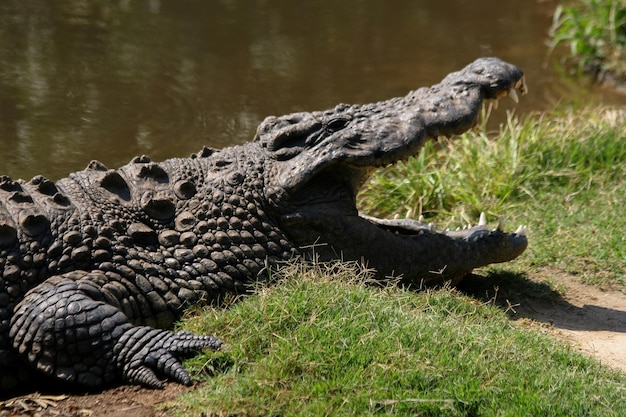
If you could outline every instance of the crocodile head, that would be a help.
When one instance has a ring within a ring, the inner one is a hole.
[[[526,94],[526,87],[521,69],[495,58],[483,58],[444,78],[440,84],[410,92],[407,96],[365,105],[339,105],[327,111],[296,113],[280,117],[269,117],[259,126],[255,140],[270,153],[272,162],[266,181],[267,196],[279,214],[281,227],[297,245],[323,259],[339,259],[360,261],[376,271],[379,277],[399,276],[408,281],[426,284],[436,284],[447,281],[457,282],[475,268],[492,263],[509,261],[519,255],[526,249],[527,241],[522,228],[513,233],[488,229],[484,221],[467,230],[456,232],[438,231],[418,220],[386,220],[360,215],[356,207],[356,196],[361,186],[373,170],[416,155],[426,140],[463,133],[475,125],[483,102],[487,100],[498,100],[508,95],[517,101],[517,93]]]

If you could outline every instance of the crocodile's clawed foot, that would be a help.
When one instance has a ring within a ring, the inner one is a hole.
[[[114,351],[123,376],[128,382],[152,388],[163,388],[163,382],[158,378],[157,374],[170,378],[185,385],[189,385],[191,381],[189,375],[182,365],[180,359],[204,349],[218,350],[223,344],[218,338],[210,336],[201,336],[186,332],[173,333],[168,331],[146,327],[133,327],[126,331],[116,345]]]

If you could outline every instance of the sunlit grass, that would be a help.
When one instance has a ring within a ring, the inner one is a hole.
[[[442,228],[461,226],[465,223],[476,222],[480,211],[486,212],[492,220],[501,219],[513,227],[522,224],[529,225],[530,247],[521,260],[524,267],[555,265],[597,283],[626,284],[626,246],[623,232],[626,228],[626,218],[623,214],[626,200],[626,109],[589,109],[560,113],[532,115],[520,120],[510,115],[498,134],[489,135],[483,130],[468,133],[441,145],[429,143],[418,157],[379,172],[373,177],[360,196],[361,210],[383,216],[411,213],[414,218],[421,213]]]
[[[205,382],[168,406],[168,411],[180,415],[313,416],[396,415],[445,416],[514,416],[525,415],[574,416],[578,415],[617,416],[625,412],[623,376],[604,368],[536,330],[522,330],[511,322],[501,310],[489,304],[485,305],[449,289],[415,293],[395,287],[367,287],[348,265],[330,269],[306,268],[301,265],[283,269],[279,282],[225,311],[212,311],[187,321],[184,328],[201,333],[218,334],[229,342],[224,352],[203,354],[188,363],[198,372],[209,369],[210,375]]]

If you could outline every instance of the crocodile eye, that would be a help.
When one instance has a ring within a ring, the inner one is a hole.
[[[345,128],[351,119],[344,117],[335,117],[326,122],[320,122],[320,128],[308,136],[304,144],[309,147],[313,146],[327,137]]]
[[[327,132],[332,133],[336,132],[346,127],[349,121],[347,118],[334,118],[329,121],[324,127]]]

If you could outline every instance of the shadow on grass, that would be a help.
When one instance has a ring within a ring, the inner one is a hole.
[[[489,273],[485,276],[473,274],[464,279],[458,286],[458,290],[485,303],[491,303],[503,309],[511,319],[531,318],[537,321],[549,324],[559,329],[585,331],[609,331],[621,333],[626,333],[626,304],[621,308],[610,307],[602,304],[602,300],[593,296],[586,298],[575,305],[546,283],[541,283],[530,280],[523,274],[519,274],[502,271]]]

